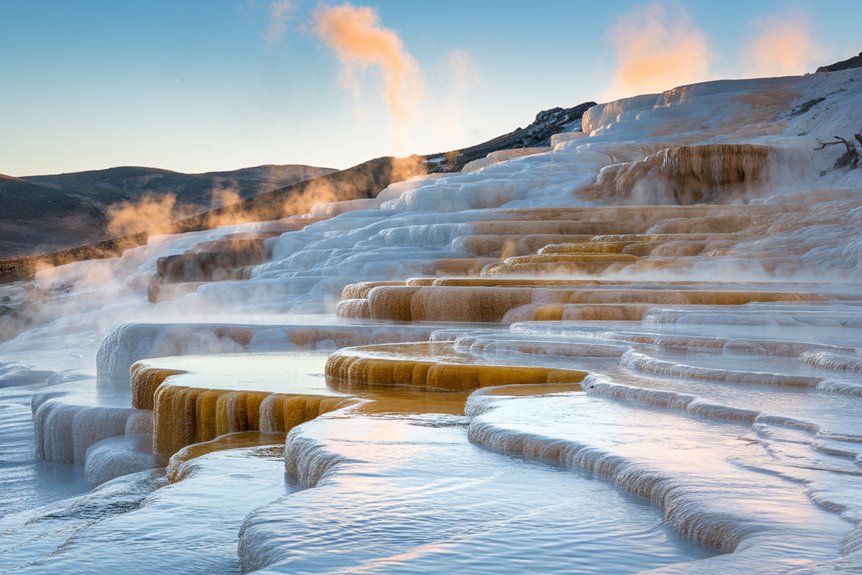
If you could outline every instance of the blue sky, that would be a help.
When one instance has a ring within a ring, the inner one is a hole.
[[[342,3],[292,0],[284,33],[276,38],[272,32],[271,0],[208,0],[88,1],[0,0],[0,173],[16,176],[95,169],[119,165],[145,165],[190,172],[227,169],[270,163],[303,163],[343,168],[380,155],[437,152],[475,143],[527,124],[539,110],[623,95],[640,87],[614,79],[621,67],[621,43],[653,13],[675,33],[659,28],[660,37],[691,34],[708,61],[704,68],[693,62],[678,64],[668,82],[812,70],[816,65],[850,57],[862,50],[857,24],[862,21],[862,2],[705,1],[701,2],[457,1],[416,2],[404,0],[353,3],[375,9],[381,26],[398,35],[404,52],[415,64],[422,90],[410,93],[410,118],[395,118],[383,95],[384,72],[373,63],[354,69],[354,90],[346,89],[340,59],[314,26],[317,11]],[[754,41],[789,21],[807,43],[796,60],[779,69],[752,68]],[[621,20],[635,26],[620,34]]]

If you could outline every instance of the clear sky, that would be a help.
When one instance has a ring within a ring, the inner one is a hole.
[[[298,163],[343,168],[380,155],[437,152],[472,144],[528,124],[541,109],[609,99],[710,78],[802,73],[862,51],[862,2],[854,0],[780,2],[776,0],[640,2],[465,0],[388,0],[345,3],[333,0],[0,0],[0,173],[17,176],[96,169],[120,165],[153,166],[188,172],[230,169],[270,163]]]

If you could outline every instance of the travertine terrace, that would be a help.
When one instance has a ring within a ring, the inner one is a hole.
[[[371,202],[319,205],[310,216],[157,238],[115,260],[74,264],[43,272],[37,279],[48,295],[42,313],[55,319],[0,345],[5,388],[11,433],[28,438],[30,398],[36,451],[43,462],[78,464],[99,487],[58,503],[11,480],[31,503],[3,501],[21,513],[1,520],[0,562],[20,573],[62,572],[95,557],[121,572],[155,572],[160,566],[228,572],[225,564],[252,573],[338,573],[488,572],[480,558],[494,556],[494,572],[567,572],[579,550],[595,544],[592,572],[731,573],[836,573],[862,570],[862,170],[832,168],[839,149],[814,150],[818,142],[862,128],[862,73],[857,69],[798,77],[710,82],[599,105],[585,113],[582,130],[554,136],[551,148],[531,148],[468,164],[461,174],[435,175],[392,185]],[[178,533],[160,531],[168,507],[204,541],[222,541],[219,553],[196,552]],[[209,529],[193,517],[216,512],[220,528]],[[114,558],[105,548],[106,535],[125,541]],[[576,493],[588,493],[589,509],[572,502]],[[82,508],[96,509],[97,521],[81,520]],[[153,528],[162,548],[146,543]],[[124,509],[107,513],[104,500]]]

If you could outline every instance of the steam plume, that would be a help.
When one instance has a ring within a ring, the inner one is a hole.
[[[143,196],[138,202],[124,201],[110,206],[107,211],[108,221],[107,230],[109,237],[121,237],[141,232],[161,233],[169,231],[175,215],[176,195],[168,193],[163,195],[148,194]]]
[[[759,23],[758,27],[762,29],[762,33],[752,41],[745,51],[748,71],[755,76],[776,76],[801,74],[809,69],[813,58],[817,58],[817,51],[811,37],[807,20],[798,14],[781,19],[774,18]]]
[[[244,208],[241,195],[238,190],[238,184],[234,181],[229,183],[222,183],[215,186],[210,190],[210,210],[206,215],[206,227],[212,228],[251,221],[255,221],[257,215],[252,211],[248,211]]]
[[[270,6],[270,21],[269,26],[266,32],[266,40],[271,43],[276,42],[281,39],[285,32],[293,10],[293,0],[274,0]]]
[[[403,125],[413,114],[422,91],[419,67],[413,57],[406,51],[400,38],[395,32],[383,26],[375,9],[368,7],[358,7],[346,3],[335,7],[321,6],[314,14],[314,30],[336,54],[342,66],[342,83],[349,89],[358,92],[357,74],[371,65],[378,67],[383,75],[383,90],[388,108],[396,125]]]
[[[463,50],[454,50],[448,54],[446,61],[447,67],[449,71],[453,90],[457,94],[462,94],[477,82],[478,74],[478,67],[474,59],[470,53]]]
[[[710,52],[706,34],[695,26],[681,7],[675,7],[672,14],[661,4],[651,4],[622,15],[610,28],[609,37],[614,47],[617,64],[616,72],[607,98],[612,99],[644,93],[659,92],[680,85],[706,80],[709,76],[709,62]]]
[[[445,70],[449,87],[449,94],[438,116],[440,124],[436,127],[450,139],[457,137],[463,124],[462,119],[464,112],[464,101],[470,90],[477,84],[479,77],[478,66],[470,53],[463,50],[454,50],[447,55],[445,62]]]

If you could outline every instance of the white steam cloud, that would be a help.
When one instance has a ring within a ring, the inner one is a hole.
[[[707,35],[693,23],[683,8],[676,6],[672,11],[660,4],[650,4],[631,11],[618,18],[609,28],[609,37],[615,52],[616,68],[607,99],[615,99],[645,93],[659,92],[681,85],[707,80],[710,75],[710,51]]]
[[[778,76],[802,74],[811,70],[820,53],[811,36],[809,22],[804,16],[797,14],[775,17],[756,22],[756,26],[761,31],[744,50],[747,71],[754,76]]]
[[[287,30],[287,27],[292,15],[294,7],[293,0],[275,0],[270,6],[270,21],[265,36],[267,41],[271,43],[277,42],[283,37]]]
[[[393,31],[383,26],[377,11],[369,7],[359,7],[347,3],[336,6],[322,6],[315,10],[313,31],[323,39],[324,43],[334,51],[341,64],[343,85],[356,94],[360,93],[358,76],[369,66],[377,67],[382,75],[382,92],[394,125],[398,129],[411,119],[416,111],[422,95],[421,71],[415,60],[405,48],[399,36]]]

